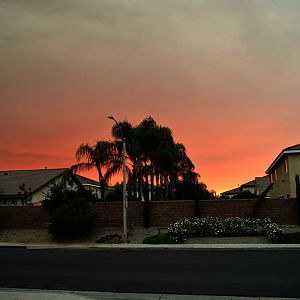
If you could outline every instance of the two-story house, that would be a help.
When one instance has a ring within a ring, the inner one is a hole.
[[[295,178],[298,173],[300,176],[300,144],[298,144],[293,146],[283,149],[266,171],[269,176],[270,182],[272,183],[272,187],[269,193],[271,198],[296,198],[296,185]]]

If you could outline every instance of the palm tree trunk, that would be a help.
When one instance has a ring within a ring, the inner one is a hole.
[[[139,198],[140,202],[142,200],[143,186],[142,174],[142,170],[139,170],[138,182]]]
[[[104,198],[104,187],[103,176],[100,168],[98,166],[97,169],[99,178],[100,192],[100,200],[102,200],[103,202]]]
[[[159,181],[159,174],[157,171],[155,175],[156,179],[156,186],[155,195],[155,199],[157,200],[161,199],[159,197],[159,188],[160,190]]]
[[[170,199],[173,200],[174,196],[174,191],[173,193],[174,189],[174,176],[172,175],[170,175],[170,182],[169,191]]]
[[[168,178],[166,175],[165,182],[165,197],[167,201],[169,197],[169,192],[168,194],[169,190],[169,183]]]
[[[151,190],[150,195],[151,201],[155,200],[154,199],[154,168],[152,164],[150,167],[151,168],[150,183],[151,187],[150,185]]]

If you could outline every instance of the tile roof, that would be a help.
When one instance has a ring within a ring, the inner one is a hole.
[[[260,177],[255,177],[255,179],[246,183],[242,184],[239,188],[237,188],[220,193],[223,195],[227,195],[236,194],[240,193],[242,188],[253,187],[258,188],[256,189],[260,192],[258,193],[261,194],[267,189],[270,184],[269,176],[267,174],[266,176]]]
[[[255,187],[256,186],[256,182],[257,181],[254,180],[250,181],[241,185],[241,187]]]
[[[259,194],[261,194],[268,188],[270,184],[270,180],[269,175],[265,175],[267,176],[259,177],[255,177],[256,185],[256,186],[259,192]]]
[[[283,151],[296,150],[300,150],[300,144],[296,144],[296,145],[285,148]]]
[[[31,193],[39,189],[64,173],[70,169],[64,168],[60,168],[58,169],[46,169],[24,170],[0,171],[0,195],[17,195],[20,191],[20,185],[25,184],[26,189],[31,188]]]

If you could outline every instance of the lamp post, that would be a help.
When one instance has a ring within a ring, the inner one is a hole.
[[[128,203],[127,199],[126,182],[126,143],[125,138],[123,134],[121,127],[122,142],[123,146],[122,152],[123,160],[123,239],[124,243],[127,243],[127,213]],[[108,118],[112,120],[113,120],[118,126],[119,122],[117,122],[113,116],[108,116]]]

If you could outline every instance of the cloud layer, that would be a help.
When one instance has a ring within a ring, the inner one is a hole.
[[[221,191],[263,174],[268,165],[283,147],[298,143],[299,114],[300,74],[300,2],[296,0],[284,1],[193,0],[189,1],[169,0],[134,0],[124,1],[98,0],[8,1],[0,0],[0,118],[2,130],[0,134],[2,145],[10,151],[30,152],[73,159],[76,148],[82,142],[93,142],[100,138],[109,138],[111,124],[105,117],[109,114],[114,114],[116,118],[139,122],[150,114],[160,123],[172,128],[176,140],[184,143],[202,178],[212,188]],[[20,168],[18,163],[12,164],[12,168]]]

